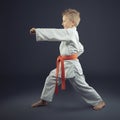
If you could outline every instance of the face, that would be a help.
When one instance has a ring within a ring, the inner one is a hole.
[[[65,29],[71,28],[75,26],[73,21],[70,20],[69,17],[64,15],[62,18],[62,25],[64,28]]]

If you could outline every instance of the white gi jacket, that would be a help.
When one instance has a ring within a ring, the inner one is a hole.
[[[83,45],[79,42],[79,38],[78,33],[76,29],[76,27],[72,27],[74,28],[62,29],[55,29],[37,28],[36,31],[36,41],[61,41],[61,43],[59,47],[60,53],[60,55],[71,55],[75,53],[79,54],[78,55],[78,56],[82,54],[84,51]],[[66,60],[64,61],[65,69],[65,77],[67,78],[71,78],[75,76],[75,72],[78,72],[78,70],[80,74],[83,74],[83,72],[80,64],[78,59],[76,60]],[[53,74],[54,76],[55,71],[56,70],[52,70]],[[61,71],[59,74],[59,78],[61,75]]]

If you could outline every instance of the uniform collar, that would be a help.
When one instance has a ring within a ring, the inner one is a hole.
[[[76,27],[72,27],[72,29],[77,30],[77,28]]]

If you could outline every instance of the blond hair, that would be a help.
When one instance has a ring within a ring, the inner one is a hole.
[[[80,21],[80,12],[76,11],[78,10],[72,9],[65,9],[67,10],[63,11],[62,16],[64,16],[64,15],[68,17],[69,17],[70,20],[74,22],[76,27],[79,25]]]

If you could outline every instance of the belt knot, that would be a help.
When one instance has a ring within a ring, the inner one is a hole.
[[[56,82],[55,93],[58,93],[58,80],[59,68],[61,62],[61,81],[62,79],[61,89],[64,90],[66,89],[65,78],[65,73],[64,64],[64,60],[70,60],[77,59],[78,58],[77,54],[71,54],[73,55],[65,56],[61,56],[61,55],[57,57],[56,64]]]

